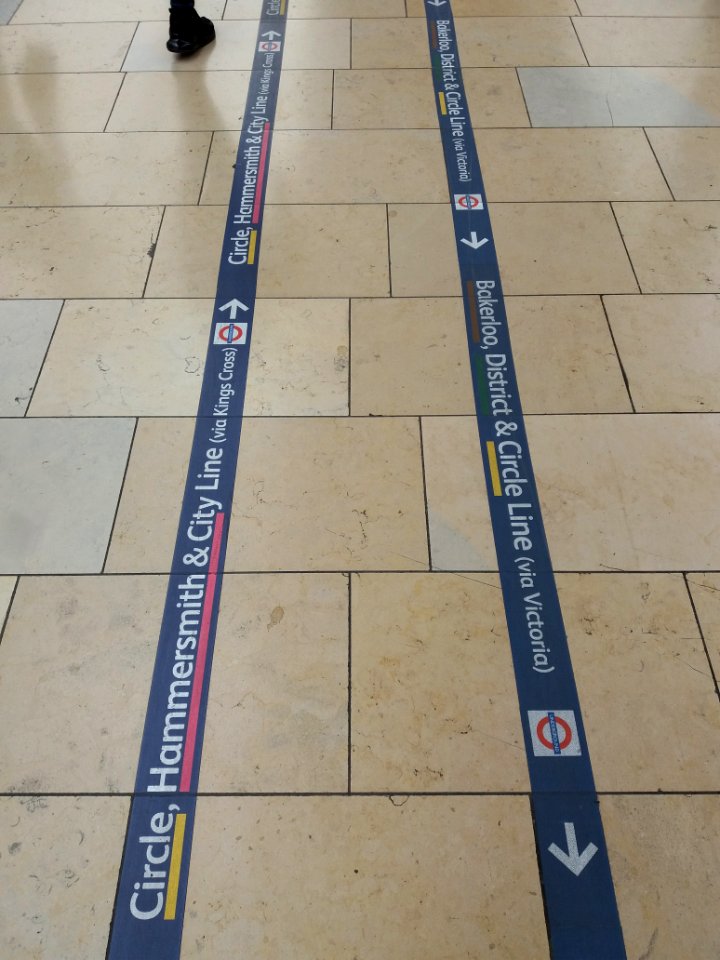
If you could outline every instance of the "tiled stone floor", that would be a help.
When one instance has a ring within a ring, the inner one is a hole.
[[[207,724],[182,958],[221,960],[541,960],[549,955],[515,688],[478,446],[446,181],[432,93],[422,0],[292,0],[269,180],[254,341]],[[717,0],[453,0],[467,87],[489,197],[535,466],[592,756],[623,928],[630,960],[717,960],[720,952],[720,753],[720,510],[720,5]],[[219,29],[216,45],[181,63],[165,52],[165,4],[157,0],[0,0],[0,960],[103,960],[200,383],[232,168],[249,76],[260,0],[197,0]]]

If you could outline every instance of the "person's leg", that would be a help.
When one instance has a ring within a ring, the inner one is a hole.
[[[194,0],[170,0],[170,15],[169,38],[166,48],[172,52],[184,55],[192,54],[215,39],[215,32],[213,24],[208,18],[200,17],[194,7]]]

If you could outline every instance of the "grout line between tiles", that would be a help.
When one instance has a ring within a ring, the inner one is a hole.
[[[529,127],[534,130],[533,124],[528,105],[526,96],[517,66],[515,69],[515,74],[522,98],[525,111],[527,116]],[[523,127],[513,128],[477,128],[473,127],[473,131],[474,133],[480,129],[528,129]]]
[[[106,121],[102,131],[86,131],[89,132],[99,132],[104,133],[108,132],[107,128],[111,119],[121,92],[123,88],[127,74],[123,74],[121,80],[121,81],[112,104]],[[52,131],[52,133],[62,133],[62,131]]]
[[[352,311],[352,298],[348,298],[348,346],[347,369],[347,403],[348,417],[352,417],[352,350],[353,334]]]
[[[625,386],[631,406],[633,414],[637,414],[637,410],[632,395],[629,378],[618,347],[607,309],[604,296],[600,296],[600,300],[607,325]]]
[[[118,72],[123,72],[124,70],[125,64],[130,53],[130,51],[135,40],[140,26],[140,21],[136,21],[134,30],[121,64]],[[98,70],[93,72],[99,72]]]
[[[140,298],[130,298],[143,300],[145,297],[152,269],[154,264],[154,260],[159,240],[167,209],[167,205],[163,205],[162,211],[155,238],[151,240],[151,244],[148,250],[149,263],[145,280],[143,287],[142,293]]]
[[[212,131],[210,137],[205,164],[201,180],[196,207],[201,205],[202,197],[204,191],[209,165],[211,155],[214,142],[215,131]]]
[[[139,418],[136,418],[134,425],[120,487],[118,494],[112,522],[108,537],[107,545],[101,569],[101,574],[105,574],[107,563],[116,525],[125,485],[129,469],[129,465],[139,424]]]
[[[22,418],[34,419],[31,413],[31,408],[35,398],[35,394],[51,347],[67,302],[67,300],[62,300],[47,346],[31,391],[30,399],[27,407]],[[66,418],[57,418],[61,420]]]
[[[673,201],[677,202],[677,198],[674,193],[653,145],[648,133],[648,128],[642,126],[642,129],[650,149],[652,153]]]
[[[402,576],[424,574],[454,576],[471,580],[476,576],[498,576],[498,568],[454,569],[436,567],[429,569],[420,566],[413,568],[338,568],[292,569],[226,570],[226,576],[245,577],[275,575],[281,576],[320,575],[354,575],[379,574],[391,576]],[[629,576],[682,576],[686,573],[699,575],[720,574],[720,568],[710,568],[690,571],[678,569],[624,569],[606,565],[602,568],[587,569],[555,569],[556,574],[566,576],[610,576],[614,575]],[[105,571],[99,570],[86,572],[42,572],[6,571],[2,576],[40,579],[110,577],[166,577],[171,574],[171,570],[141,570]],[[488,585],[486,581],[476,581]]]
[[[696,606],[690,585],[688,573],[684,573],[683,578],[688,596],[693,612],[703,646],[705,654],[713,681],[717,697],[720,699],[720,689],[709,650],[700,618]]]
[[[609,206],[625,251],[629,263],[631,267],[638,290],[641,294],[644,292],[638,278],[634,263],[631,256],[623,233],[618,220],[614,205],[614,201],[610,201]],[[669,201],[650,201],[653,202],[671,202]]]
[[[390,225],[389,227],[389,203],[384,204],[386,211],[387,252],[388,276],[388,295],[391,299],[393,296],[393,276],[391,254]]]
[[[14,601],[17,593],[21,577],[17,574],[15,584],[14,584],[4,617],[0,626],[0,647],[3,641],[6,627],[9,620]]]
[[[418,423],[420,443],[421,466],[423,486],[423,493],[425,517],[427,547],[428,551],[428,573],[433,571],[431,539],[429,521],[429,508],[427,488],[427,481],[424,448],[424,442],[422,421],[424,417],[418,416]]]
[[[347,722],[348,726],[347,743],[347,794],[351,796],[352,792],[352,573],[346,573],[347,583],[348,623],[348,693]]]
[[[573,17],[569,17],[572,27],[585,60],[588,67],[590,66],[589,59],[585,50],[584,46],[580,37]]]
[[[126,845],[123,844],[120,858],[111,914],[110,919],[109,929],[113,928],[115,923],[120,891],[120,881],[122,876],[124,863],[127,853]],[[125,835],[129,834],[131,820],[133,801],[133,796],[131,792],[128,794],[114,794],[109,796],[123,796],[129,799],[128,809],[125,827]],[[108,960],[110,951],[111,943],[109,936],[107,940],[105,954],[105,960]],[[103,794],[79,794],[78,796],[108,796]],[[47,796],[67,796],[64,794],[56,794],[52,795],[48,794]]]
[[[393,790],[359,790],[349,794],[344,791],[200,791],[195,795],[199,798],[253,798],[262,799],[285,798],[332,798],[345,799],[380,798],[384,799],[401,798],[445,798],[458,797],[495,798],[499,797],[516,798],[530,798],[530,793],[525,790],[510,791],[506,790],[485,790],[409,791],[400,787]],[[130,799],[149,795],[122,791],[112,793],[94,791],[42,791],[29,794],[0,791],[0,799],[42,798],[79,798]],[[597,797],[642,797],[653,798],[676,797],[720,797],[720,790],[698,790],[687,788],[668,790],[597,790]]]

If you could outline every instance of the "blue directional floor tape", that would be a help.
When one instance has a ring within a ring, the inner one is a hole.
[[[229,525],[241,432],[255,304],[265,193],[286,28],[286,0],[264,0],[229,206],[200,399],[148,705],[108,951],[108,960],[179,960],[206,712]]]
[[[516,681],[531,787],[531,799],[552,957],[556,960],[626,960],[625,950],[583,721],[537,492],[515,370],[496,251],[462,75],[450,0],[426,0],[426,15],[435,97],[448,179],[464,305],[476,411],[488,497]]]

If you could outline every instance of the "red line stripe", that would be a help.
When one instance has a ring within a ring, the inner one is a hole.
[[[216,588],[218,567],[224,520],[224,513],[217,513],[216,521],[210,555],[209,570],[200,628],[194,678],[189,710],[188,724],[184,749],[179,792],[188,792],[190,787],[197,736],[200,706],[206,662],[213,603]]]
[[[257,185],[253,214],[253,224],[258,224],[261,211],[262,192],[265,175],[270,133],[270,124],[266,122],[264,130],[258,174]]]

